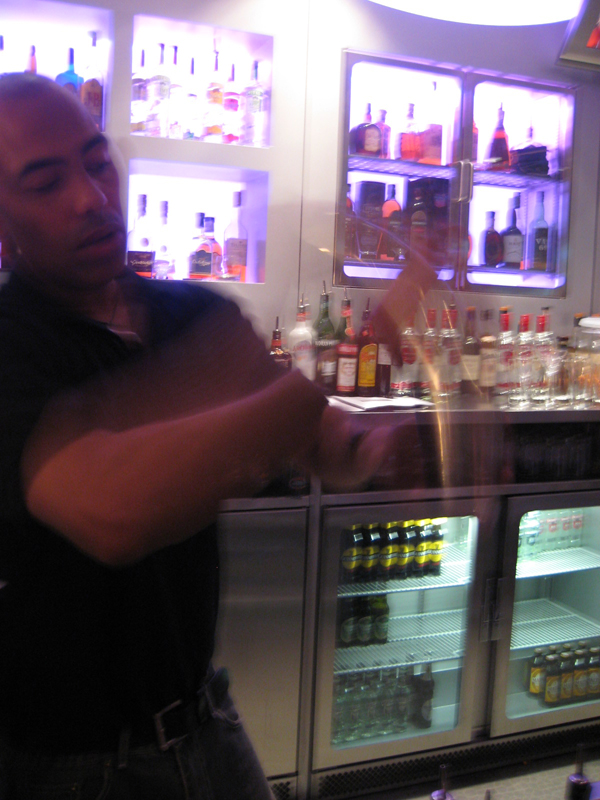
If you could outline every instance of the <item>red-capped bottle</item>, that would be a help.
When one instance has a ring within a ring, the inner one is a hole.
[[[360,396],[368,397],[376,395],[377,345],[369,306],[370,302],[370,297],[367,301],[367,305],[362,317],[362,326],[358,336],[358,344],[359,348],[358,359],[357,393]]]

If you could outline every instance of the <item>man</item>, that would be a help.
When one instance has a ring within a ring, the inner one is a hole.
[[[30,798],[45,789],[44,797],[197,798],[260,800],[271,796],[227,693],[226,679],[210,667],[217,604],[218,576],[215,519],[222,499],[259,491],[292,459],[341,489],[361,484],[381,466],[393,448],[395,434],[381,429],[358,435],[349,418],[328,406],[318,389],[296,372],[282,376],[235,305],[195,285],[145,281],[124,268],[125,230],[119,200],[119,182],[106,140],[77,101],[50,81],[30,74],[0,77],[0,242],[17,263],[8,285],[0,292],[0,418],[4,424],[0,466],[0,580],[0,723],[7,798]],[[418,289],[431,278],[424,274],[410,285]]]

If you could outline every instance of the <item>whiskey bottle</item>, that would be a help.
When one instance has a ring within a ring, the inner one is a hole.
[[[381,133],[381,148],[380,157],[388,159],[390,158],[390,140],[391,128],[386,122],[387,111],[382,108],[379,112],[379,119],[376,125]]]
[[[548,250],[549,239],[548,232],[548,224],[545,219],[544,212],[544,191],[538,191],[536,195],[536,202],[533,216],[533,220],[529,230],[528,243],[528,268],[535,270],[546,271],[549,265],[548,258],[549,253]]]
[[[189,279],[205,279],[211,277],[212,273],[212,252],[211,245],[205,233],[204,227],[205,223],[205,214],[199,211],[196,215],[196,234],[193,241],[194,245],[191,253],[189,257]]]
[[[507,227],[502,233],[502,249],[504,266],[511,268],[519,269],[523,269],[523,235],[517,224],[517,210],[520,206],[520,195],[516,194],[510,202],[509,223]]]
[[[235,76],[235,65],[232,64],[229,78],[224,88],[223,99],[223,131],[222,142],[228,144],[234,144],[239,142],[240,136],[240,96],[237,86]]]
[[[83,75],[83,82],[80,88],[80,98],[82,103],[87,109],[99,130],[104,130],[104,116],[103,89],[104,83],[101,66],[100,65],[97,44],[97,32],[93,30],[90,34],[91,38],[91,45],[88,63]]]
[[[242,193],[238,191],[233,194],[233,212],[231,220],[224,232],[224,243],[223,270],[230,278],[244,283],[246,279],[248,236],[247,230],[240,221],[240,213],[242,198]]]
[[[396,159],[411,161],[418,161],[421,155],[420,138],[416,123],[414,117],[414,104],[410,103],[403,129],[397,138],[396,155]]]
[[[487,211],[487,226],[483,236],[483,251],[482,256],[484,265],[496,267],[502,260],[503,253],[502,248],[502,238],[495,228],[495,211]]]
[[[396,186],[392,184],[387,187],[387,197],[382,207],[382,217],[383,229],[380,240],[379,251],[379,258],[382,260],[389,260],[397,262],[401,261],[404,257],[405,250],[402,239],[403,235],[403,226],[401,206],[396,197]]]
[[[350,198],[351,186],[348,182],[347,187],[347,193],[345,206],[344,225],[344,254],[346,258],[357,258],[357,222],[351,197]]]
[[[152,277],[154,254],[152,247],[152,231],[147,212],[147,198],[146,194],[139,194],[137,200],[137,214],[132,228],[128,234],[127,265],[143,277]]]
[[[414,256],[411,254],[423,254],[427,246],[428,228],[428,221],[426,208],[421,187],[415,189],[413,200],[409,210],[410,217],[409,239],[409,258]]]
[[[222,248],[220,244],[216,239],[214,233],[215,221],[215,217],[205,217],[204,224],[204,229],[211,255],[211,273],[213,278],[222,279],[227,279],[229,276],[223,267]]]
[[[366,107],[365,117],[363,122],[351,129],[349,136],[349,153],[359,155],[380,157],[382,153],[382,132],[378,126],[372,122],[371,109],[370,102]]]

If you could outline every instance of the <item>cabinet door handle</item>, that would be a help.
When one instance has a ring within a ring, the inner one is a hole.
[[[503,625],[505,618],[506,586],[506,581],[503,577],[497,580],[496,591],[496,597],[492,619],[491,632],[490,641],[498,641],[501,637]]]
[[[467,160],[462,160],[458,163],[460,164],[459,173],[459,195],[457,199],[457,203],[467,203],[471,201],[473,193],[473,163]]]
[[[486,580],[480,627],[480,633],[479,637],[481,642],[486,642],[490,641],[491,633],[493,612],[495,599],[496,581],[493,577]]]

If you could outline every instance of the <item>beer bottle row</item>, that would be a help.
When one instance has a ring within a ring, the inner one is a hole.
[[[529,694],[539,699],[542,704],[548,707],[557,707],[591,699],[600,700],[600,646],[588,647],[587,642],[579,641],[575,650],[571,644],[553,645],[546,650],[542,648],[535,648],[533,655],[526,661],[525,687]]]
[[[404,734],[411,725],[422,730],[431,727],[434,684],[431,662],[424,664],[420,673],[416,675],[414,665],[353,673],[346,675],[337,675],[334,679],[331,740],[334,745],[380,736]]]
[[[357,646],[367,646],[373,644],[384,644],[388,642],[389,622],[389,606],[385,595],[375,595],[350,598],[339,599],[338,612],[336,646],[342,648]]]
[[[339,582],[343,584],[360,582],[383,581],[428,575],[440,575],[443,556],[445,518],[431,519],[397,521],[382,523],[354,524],[343,530],[342,537]]]

